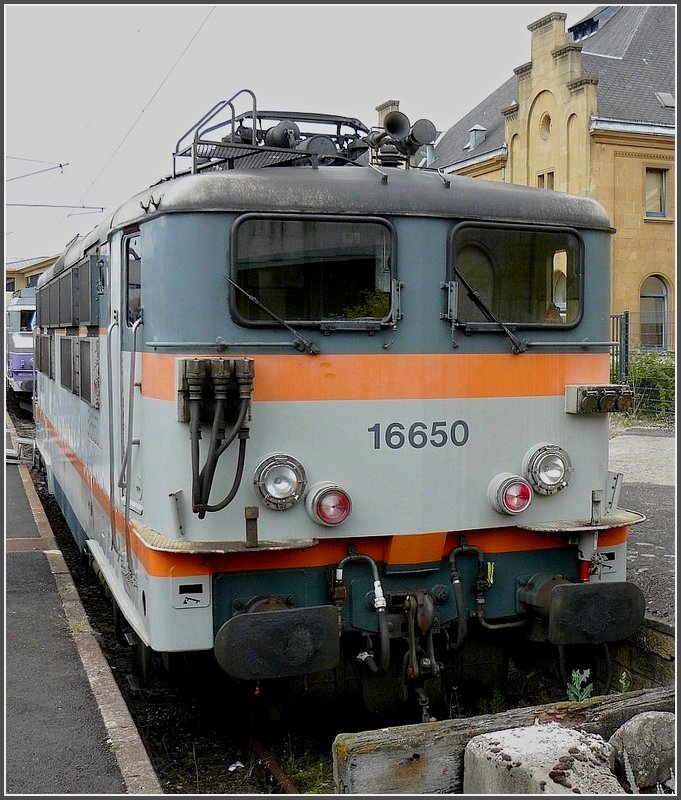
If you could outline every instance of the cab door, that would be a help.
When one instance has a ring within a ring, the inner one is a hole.
[[[126,518],[131,510],[141,514],[143,509],[142,504],[141,468],[139,454],[140,442],[140,425],[141,351],[143,339],[142,282],[142,233],[138,230],[124,235],[122,241],[122,299],[120,334],[121,372],[120,400],[121,416],[121,465],[119,484]]]
[[[111,503],[111,524],[113,548],[122,560],[122,569],[130,575],[134,572],[128,526],[131,512],[142,513],[141,492],[135,490],[134,485],[140,482],[134,479],[139,470],[139,442],[137,417],[139,417],[140,357],[139,353],[142,321],[141,286],[142,264],[140,230],[125,231],[111,242],[111,255],[110,317],[107,331],[106,364],[107,374],[108,435],[110,460],[109,473],[109,484]]]

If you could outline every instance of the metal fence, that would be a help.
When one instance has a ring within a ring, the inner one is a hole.
[[[675,331],[673,319],[661,319],[658,315],[642,313],[623,312],[622,314],[611,315],[611,341],[615,342],[611,349],[611,381],[617,383],[627,383],[634,391],[634,400],[631,416],[672,427],[675,423]]]
[[[618,343],[613,345],[611,351],[611,378],[613,382],[620,383],[625,383],[628,372],[629,344],[629,312],[626,311],[621,314],[611,315],[611,341]]]

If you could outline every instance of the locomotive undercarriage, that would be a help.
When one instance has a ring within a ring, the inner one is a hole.
[[[471,708],[482,698],[493,696],[505,683],[511,649],[504,642],[542,642],[553,652],[555,665],[565,684],[565,647],[569,645],[602,645],[608,661],[607,643],[626,638],[639,626],[645,608],[639,588],[627,582],[583,582],[547,572],[516,580],[516,611],[493,621],[485,616],[486,593],[494,586],[494,566],[479,549],[463,540],[450,554],[448,586],[430,577],[431,588],[396,589],[372,558],[352,551],[334,568],[330,586],[334,604],[296,608],[293,597],[260,596],[221,626],[216,636],[216,659],[226,673],[241,680],[255,682],[257,694],[277,697],[280,685],[286,685],[285,697],[296,690],[302,698],[316,695],[338,700],[354,694],[368,710],[385,718],[396,712],[411,715],[417,710],[421,722],[450,715],[455,694]],[[374,591],[367,591],[369,582],[356,582],[343,573],[348,566],[358,564],[371,570]],[[373,629],[355,623],[362,612],[373,620]],[[407,586],[426,582],[416,571],[406,580]],[[452,616],[452,596],[457,612]]]
[[[505,634],[492,634],[476,627],[461,652],[450,649],[451,637],[445,629],[433,630],[410,641],[401,637],[391,639],[389,663],[385,671],[373,671],[365,666],[365,654],[373,651],[374,637],[355,634],[343,640],[338,663],[335,669],[291,677],[252,682],[252,692],[274,717],[294,712],[301,706],[311,704],[329,708],[329,712],[367,712],[383,724],[402,724],[412,722],[426,722],[455,716],[462,709],[469,711],[477,709],[487,700],[497,695],[504,685],[509,664],[509,649],[499,645]]]
[[[403,613],[386,613],[390,633],[388,655],[384,660],[380,652],[380,637],[375,634],[347,633],[339,644],[338,663],[333,669],[286,677],[238,682],[250,685],[253,693],[274,717],[296,712],[303,707],[328,708],[330,713],[366,713],[383,725],[415,723],[485,713],[497,703],[506,701],[509,682],[515,673],[521,682],[528,681],[539,691],[543,681],[557,687],[558,699],[568,682],[568,662],[583,667],[585,663],[593,664],[592,674],[598,674],[603,694],[608,693],[613,675],[607,641],[557,644],[538,632],[542,625],[539,617],[531,613],[522,621],[523,629],[500,622],[498,631],[484,626],[474,615],[468,618],[465,645],[458,646],[457,621],[441,626],[433,614],[434,603],[427,593],[414,593],[405,597]]]
[[[469,694],[477,700],[492,695],[502,685],[509,658],[486,632],[476,625],[467,638],[465,649],[457,645],[457,622],[441,626],[436,615],[436,607],[432,597],[425,590],[406,595],[402,601],[403,614],[388,613],[388,625],[391,635],[389,663],[385,671],[362,669],[360,675],[363,704],[368,710],[385,718],[397,709],[424,722],[451,715],[455,693]],[[373,637],[365,637],[365,650],[371,652],[374,647]],[[359,665],[364,662],[364,650],[355,656]]]

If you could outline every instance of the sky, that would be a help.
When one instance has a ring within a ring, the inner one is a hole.
[[[76,234],[86,234],[120,204],[172,172],[172,154],[179,139],[218,102],[232,98],[242,88],[254,91],[260,109],[329,113],[358,118],[369,127],[377,124],[376,106],[393,99],[412,122],[427,117],[440,130],[448,129],[514,74],[513,69],[530,61],[530,25],[552,11],[566,13],[566,30],[598,5],[552,5],[442,4],[221,4],[126,4],[84,5],[4,4],[5,66],[5,263],[57,255]]]

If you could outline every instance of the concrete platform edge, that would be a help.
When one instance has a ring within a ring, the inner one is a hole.
[[[40,536],[41,549],[45,551],[51,571],[54,577],[67,621],[111,742],[111,746],[129,794],[164,794],[138,731],[89,622],[67,565],[53,535],[51,527],[35,490],[27,466],[18,464],[21,478]],[[10,429],[10,433],[14,438],[15,432]]]

